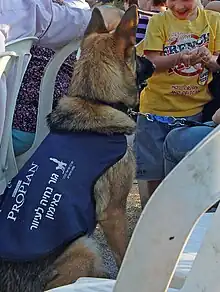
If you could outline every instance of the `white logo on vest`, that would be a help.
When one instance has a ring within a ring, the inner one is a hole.
[[[50,158],[50,162],[51,161],[57,164],[56,169],[57,170],[61,170],[63,174],[64,174],[66,166],[67,166],[67,163],[62,162],[64,161],[59,161],[58,159],[54,158]]]

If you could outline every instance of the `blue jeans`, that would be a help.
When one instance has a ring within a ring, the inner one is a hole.
[[[156,121],[149,121],[146,117],[139,115],[137,121],[137,126],[135,138],[134,148],[136,156],[137,167],[137,171],[136,178],[139,180],[145,180],[149,181],[160,180],[164,178],[165,174],[164,169],[163,146],[165,140],[167,135],[176,127],[167,124]],[[188,117],[183,117],[194,121],[201,121],[202,113],[201,113]]]
[[[213,130],[213,128],[206,126],[197,126],[193,127],[184,127],[173,129],[167,136],[164,142],[163,149],[164,160],[165,174],[166,175],[183,159],[186,154],[190,151],[201,141]]]

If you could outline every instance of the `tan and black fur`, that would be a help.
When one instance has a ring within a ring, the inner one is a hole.
[[[90,131],[109,134],[116,133],[130,134],[134,132],[135,124],[126,114],[110,106],[119,102],[129,106],[134,106],[137,102],[137,93],[135,75],[135,66],[134,49],[136,28],[138,19],[136,6],[133,6],[126,12],[114,33],[109,34],[106,29],[101,15],[98,9],[94,10],[81,47],[81,56],[75,66],[74,74],[68,96],[61,99],[57,107],[48,117],[48,124],[51,130],[68,132],[83,131]],[[67,248],[63,248],[48,256],[37,261],[25,263],[13,263],[0,260],[0,292],[40,292],[51,288],[68,284],[83,276],[104,276],[102,265],[93,240],[87,237],[83,237],[70,244]],[[108,170],[95,184],[94,191],[96,206],[97,220],[103,229],[109,245],[115,255],[116,263],[120,266],[128,244],[126,214],[126,202],[135,174],[135,162],[132,151],[129,147],[124,157]]]

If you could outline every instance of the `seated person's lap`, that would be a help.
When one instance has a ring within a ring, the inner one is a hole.
[[[137,179],[150,181],[163,179],[165,175],[164,171],[163,154],[163,144],[165,139],[169,132],[174,129],[174,127],[160,122],[154,121],[153,122],[149,121],[143,116],[139,116],[137,123],[137,128],[135,140],[135,148],[137,163]],[[201,121],[202,115],[201,113],[190,117],[185,118],[196,121]]]

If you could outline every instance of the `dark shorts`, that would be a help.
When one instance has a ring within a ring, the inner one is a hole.
[[[139,116],[137,122],[137,128],[136,132],[134,149],[135,149],[137,164],[137,179],[150,181],[155,180],[159,180],[163,179],[165,175],[164,168],[164,164],[163,145],[166,137],[170,131],[178,126],[171,126],[167,124],[156,121],[150,121],[143,116]],[[196,121],[201,121],[202,117],[202,113],[192,116],[184,118]]]

